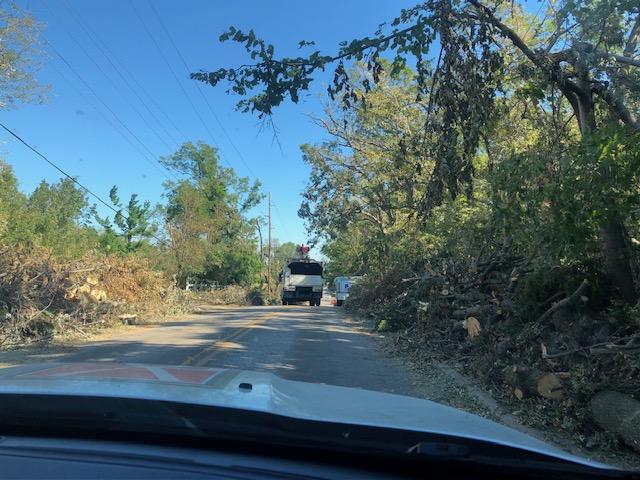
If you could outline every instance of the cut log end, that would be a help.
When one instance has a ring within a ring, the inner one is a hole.
[[[537,396],[549,399],[559,399],[563,397],[564,391],[560,378],[555,374],[551,372],[541,372],[527,368],[528,367],[513,366],[506,372],[505,380],[514,387],[514,394],[516,398],[520,399]]]
[[[537,381],[537,390],[540,396],[550,399],[558,399],[562,398],[564,391],[561,383],[559,378],[553,373],[545,373],[539,377]]]

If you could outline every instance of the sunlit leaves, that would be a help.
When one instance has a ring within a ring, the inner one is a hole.
[[[42,53],[39,49],[41,42],[38,36],[43,27],[29,14],[24,14],[10,2],[5,2],[0,7],[0,36],[1,40],[0,55],[0,109],[9,109],[16,108],[22,103],[40,103],[44,101],[47,88],[39,83],[36,76],[42,64],[41,59]]]
[[[180,174],[181,179],[165,182],[167,204],[166,213],[167,229],[172,241],[172,251],[176,258],[179,280],[183,284],[189,276],[198,275],[227,282],[229,276],[238,275],[244,279],[247,275],[231,271],[229,261],[242,269],[253,264],[257,269],[258,263],[242,260],[243,255],[256,256],[254,245],[252,221],[245,217],[246,212],[258,204],[264,195],[259,193],[260,182],[249,183],[248,178],[238,178],[232,169],[220,166],[217,149],[202,142],[195,144],[187,142],[174,154],[161,158],[161,163]]]

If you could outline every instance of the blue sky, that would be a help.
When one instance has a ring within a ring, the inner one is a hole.
[[[273,236],[281,241],[307,242],[307,233],[297,213],[310,170],[302,161],[299,144],[326,140],[326,134],[311,123],[306,114],[322,112],[319,98],[327,89],[321,76],[298,105],[287,103],[275,112],[274,121],[279,133],[275,143],[272,129],[263,129],[257,116],[236,112],[235,105],[240,97],[227,95],[224,86],[215,88],[189,80],[182,58],[191,71],[241,65],[250,61],[239,45],[218,42],[219,35],[231,25],[244,30],[252,29],[284,55],[296,55],[299,40],[315,40],[318,48],[329,54],[336,51],[338,42],[374,33],[378,23],[395,18],[402,7],[410,7],[416,3],[363,0],[342,2],[266,1],[224,2],[209,0],[113,0],[15,0],[15,4],[24,11],[29,10],[44,26],[46,64],[38,76],[41,83],[51,86],[46,105],[29,105],[1,114],[2,122],[53,162],[105,200],[112,186],[117,184],[122,200],[137,192],[140,199],[160,203],[167,172],[157,165],[156,158],[173,153],[182,142],[200,140],[220,148],[223,166],[232,166],[238,175],[261,180],[263,193],[272,192]],[[6,135],[1,156],[13,166],[23,192],[31,192],[41,180],[56,181],[62,175],[21,144]],[[252,214],[267,215],[266,200]],[[171,40],[155,16],[152,4],[171,36]]]

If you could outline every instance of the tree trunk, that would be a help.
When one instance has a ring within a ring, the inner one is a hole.
[[[630,253],[624,240],[624,230],[622,224],[614,219],[610,219],[605,226],[601,228],[600,234],[605,262],[607,272],[614,284],[619,290],[622,297],[629,305],[634,305],[638,302],[638,297],[629,258]]]
[[[590,403],[591,413],[594,420],[600,427],[608,431],[613,432],[621,436],[625,443],[640,453],[640,402],[627,395],[613,391],[604,391],[595,395]]]
[[[619,290],[623,299],[630,305],[635,305],[638,300],[634,279],[631,267],[629,253],[624,240],[624,230],[621,222],[616,218],[615,212],[609,216],[608,222],[600,230],[601,246],[607,273],[612,282]],[[576,112],[581,132],[583,138],[597,128],[594,107],[591,97],[589,79],[586,67],[583,66],[584,60],[584,52],[580,52],[581,61],[576,66],[585,73],[580,77],[577,84],[583,88],[583,94],[576,96],[578,111]]]

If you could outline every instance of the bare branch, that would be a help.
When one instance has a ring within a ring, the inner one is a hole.
[[[530,49],[523,40],[519,37],[515,31],[508,27],[496,18],[491,10],[487,7],[483,5],[477,0],[468,0],[471,5],[483,12],[489,22],[501,32],[506,37],[511,40],[516,47],[535,64],[541,67],[541,57],[537,56],[534,51]]]
[[[621,98],[603,85],[600,84],[594,88],[594,92],[598,94],[609,106],[620,120],[627,125],[633,128],[634,131],[640,131],[640,123],[633,116]]]
[[[631,66],[640,67],[640,59],[636,59],[629,57],[621,55],[603,52],[594,50],[593,54],[603,59],[611,59],[616,61],[616,62]]]

